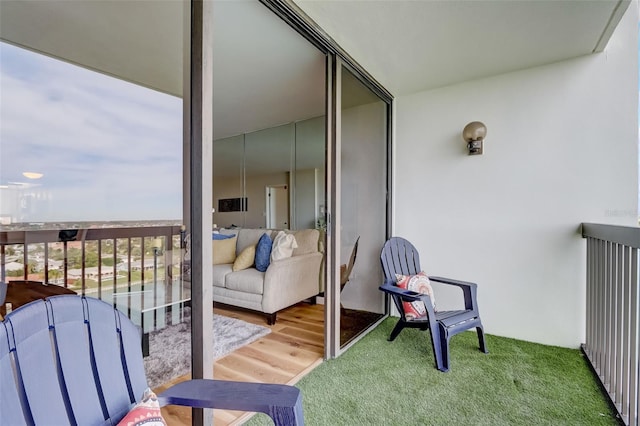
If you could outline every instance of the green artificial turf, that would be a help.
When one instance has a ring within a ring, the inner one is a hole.
[[[461,333],[451,339],[451,370],[445,374],[436,370],[428,333],[414,329],[405,329],[394,342],[386,341],[396,320],[390,317],[338,359],[326,361],[297,383],[302,392],[305,421],[307,425],[557,425],[615,425],[619,424],[585,358],[579,350],[548,346],[512,339],[487,335],[488,355],[479,351],[475,332]],[[246,425],[273,424],[265,414],[257,414]]]

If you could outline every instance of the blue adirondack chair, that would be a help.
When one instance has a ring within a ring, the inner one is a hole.
[[[489,353],[486,348],[483,328],[478,309],[477,300],[477,284],[440,277],[429,276],[430,281],[461,287],[463,293],[465,309],[450,311],[435,311],[430,296],[409,290],[405,290],[396,286],[396,274],[405,275],[414,275],[421,272],[418,250],[408,241],[400,237],[391,237],[384,245],[381,252],[381,262],[385,277],[385,281],[379,289],[391,296],[401,316],[392,331],[388,340],[393,341],[404,328],[416,328],[430,331],[433,350],[437,369],[443,372],[448,371],[450,366],[449,345],[450,338],[463,331],[476,328],[480,350],[485,353]],[[417,318],[408,318],[405,314],[403,307],[403,302],[414,302],[422,300],[426,309],[426,316]]]
[[[23,306],[9,314],[0,325],[0,425],[115,425],[142,396],[147,386],[142,358],[140,330],[123,314],[108,304],[97,299],[71,295],[64,295],[36,301]],[[293,386],[213,380],[190,380],[177,384],[157,396],[160,404],[259,412],[269,415],[276,425],[304,425],[300,391]]]

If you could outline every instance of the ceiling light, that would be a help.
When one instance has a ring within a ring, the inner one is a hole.
[[[42,173],[34,172],[23,172],[22,175],[27,178],[32,179],[40,179],[43,175]]]

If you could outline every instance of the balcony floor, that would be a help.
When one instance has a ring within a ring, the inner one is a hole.
[[[214,365],[214,378],[228,380],[293,384],[322,362],[324,350],[324,306],[301,303],[278,313],[277,321],[271,328],[270,334],[216,361]],[[162,414],[169,425],[191,425],[191,409],[187,407],[169,406],[162,409]],[[267,327],[264,315],[245,311],[216,308],[214,313],[231,317]],[[240,424],[252,415],[247,413],[221,410],[214,410],[214,424],[219,425]],[[184,375],[154,390],[160,392],[173,384],[189,379],[190,375]]]

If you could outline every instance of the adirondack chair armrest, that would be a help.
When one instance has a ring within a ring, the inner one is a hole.
[[[404,302],[409,302],[422,301],[424,304],[427,311],[426,319],[419,321],[435,321],[435,312],[433,307],[433,303],[430,296],[427,294],[420,293],[410,290],[403,289],[398,287],[393,283],[388,281],[378,288],[384,292],[385,292],[398,297]],[[404,312],[401,312],[403,320],[405,319]],[[399,310],[401,305],[400,304],[396,304]]]
[[[463,292],[465,304],[465,308],[477,312],[477,285],[476,283],[464,281],[441,277],[435,276],[429,276],[429,279],[434,282],[442,283],[448,285],[453,285],[461,288]]]
[[[388,282],[387,282],[378,288],[383,291],[400,297],[403,301],[408,302],[420,301],[424,302],[427,309],[431,307],[430,311],[433,311],[433,304],[429,295],[413,291],[400,288],[393,284]]]
[[[302,394],[296,387],[287,385],[241,382],[203,379],[195,379],[176,384],[157,396],[161,406],[170,405],[177,405],[194,407],[256,412],[261,412],[270,416],[276,425],[303,425]]]

